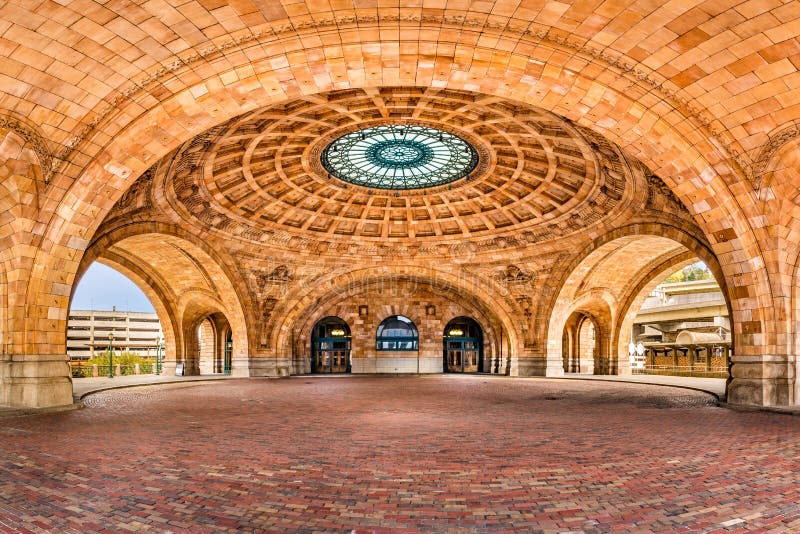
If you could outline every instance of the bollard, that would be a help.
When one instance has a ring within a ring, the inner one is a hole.
[[[115,376],[121,376],[121,364],[115,364],[114,375]]]
[[[139,375],[140,373],[140,365],[139,363],[135,363],[134,366],[134,373],[135,375]]]
[[[97,376],[98,378],[98,365],[96,364],[92,364],[92,377],[96,378]]]

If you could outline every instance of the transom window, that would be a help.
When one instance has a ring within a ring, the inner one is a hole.
[[[395,315],[384,319],[378,327],[376,339],[376,346],[377,350],[390,351],[414,351],[418,350],[418,332],[413,322],[409,318],[399,315]]]
[[[425,188],[450,183],[466,176],[475,169],[478,162],[478,154],[471,145],[456,135],[440,130],[418,125],[388,124],[363,129],[341,136],[324,149],[321,159],[322,164],[330,174],[341,180],[358,185],[371,188],[401,190]]]

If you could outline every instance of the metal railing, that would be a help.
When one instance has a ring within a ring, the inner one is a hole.
[[[156,362],[146,362],[137,364],[113,365],[113,372],[114,376],[122,376],[137,375],[154,374],[156,366]],[[71,373],[73,378],[109,377],[109,365],[95,365],[82,365],[72,366]]]
[[[631,368],[632,374],[639,375],[657,375],[680,376],[695,377],[718,378],[728,378],[728,371],[727,367],[713,366],[709,368],[703,363],[698,364],[689,366],[651,365],[646,365],[645,367]]]

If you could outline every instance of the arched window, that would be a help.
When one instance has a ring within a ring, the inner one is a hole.
[[[414,351],[418,350],[418,333],[414,324],[409,318],[398,315],[385,318],[378,327],[376,339],[376,346],[377,350],[388,351]]]

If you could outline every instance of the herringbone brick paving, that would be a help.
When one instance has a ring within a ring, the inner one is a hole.
[[[84,411],[0,420],[0,532],[156,531],[161,532],[281,531],[389,531],[702,532],[783,532],[800,530],[800,418],[759,412],[739,412],[716,407],[711,397],[699,392],[655,386],[532,379],[439,376],[420,378],[296,378],[288,380],[236,380],[115,390],[89,396]]]

